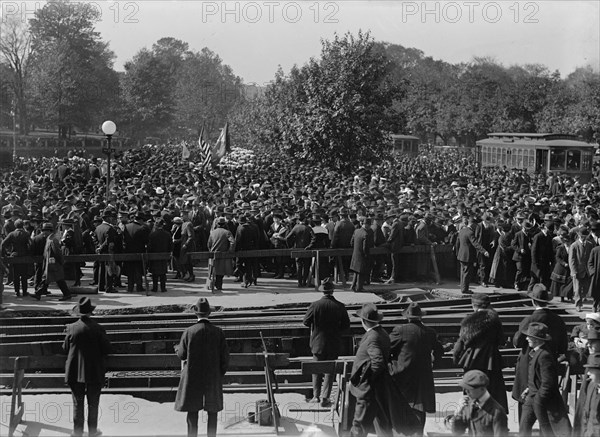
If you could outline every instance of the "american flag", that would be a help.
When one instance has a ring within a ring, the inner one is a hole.
[[[205,131],[204,126],[201,129],[199,137],[199,144],[201,153],[202,161],[202,165],[203,169],[207,169],[211,166],[212,156],[212,149],[209,143],[205,139]]]

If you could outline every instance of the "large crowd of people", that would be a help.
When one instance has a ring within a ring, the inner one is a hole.
[[[354,230],[365,227],[369,245],[389,247],[391,254],[371,257],[351,266],[351,257],[341,259],[345,271],[356,271],[353,288],[359,290],[371,281],[402,281],[407,273],[397,252],[404,246],[419,244],[449,244],[456,250],[452,261],[461,266],[462,291],[468,294],[471,281],[524,290],[541,281],[562,299],[572,299],[579,310],[588,294],[593,296],[595,311],[600,303],[596,273],[599,225],[596,205],[600,195],[598,167],[589,182],[557,174],[534,174],[508,168],[479,168],[472,154],[455,150],[424,149],[418,156],[399,156],[372,167],[359,166],[351,173],[286,160],[269,154],[237,149],[218,166],[204,172],[202,165],[181,158],[179,145],[146,146],[129,150],[112,162],[110,186],[106,191],[106,160],[72,154],[64,158],[19,158],[0,180],[3,256],[43,255],[44,244],[30,244],[45,226],[57,234],[63,253],[108,253],[173,252],[171,263],[152,262],[143,267],[153,274],[153,291],[166,291],[166,273],[170,265],[176,278],[194,282],[194,268],[189,253],[195,251],[245,250],[292,247],[297,249],[352,248]],[[297,279],[299,287],[306,286],[311,270],[310,259],[276,257],[268,259],[237,258],[234,270],[216,268],[216,289],[222,288],[223,275],[234,274],[243,287],[252,286],[265,271]],[[121,284],[121,275],[127,275],[127,291],[142,290],[142,265],[131,263],[95,263],[93,283],[102,291],[114,293]],[[26,294],[29,277],[38,297],[47,291],[42,279],[43,266],[14,265],[7,276],[17,295]],[[425,257],[414,265],[417,279],[427,279],[429,263]],[[65,277],[80,284],[80,265],[66,266]],[[319,279],[330,276],[335,261],[320,262]],[[212,230],[219,228],[230,231],[231,235],[224,233],[210,240]]]
[[[600,276],[600,223],[596,206],[600,197],[598,168],[588,182],[562,175],[535,174],[504,168],[480,169],[469,153],[428,149],[416,157],[399,156],[374,167],[359,166],[351,174],[238,149],[217,167],[204,172],[201,165],[181,158],[179,149],[169,146],[146,146],[125,152],[112,167],[110,185],[106,190],[106,162],[74,155],[66,158],[19,159],[12,170],[3,173],[1,181],[2,257],[43,256],[42,264],[0,263],[0,270],[19,297],[33,284],[37,301],[47,294],[48,282],[56,281],[66,301],[72,298],[65,279],[81,284],[81,264],[64,262],[63,254],[172,253],[171,260],[111,262],[95,262],[93,282],[103,293],[119,292],[122,276],[127,276],[127,291],[145,291],[142,277],[147,269],[153,276],[152,292],[167,291],[166,274],[171,266],[178,279],[194,282],[194,264],[189,254],[196,251],[237,251],[274,248],[319,249],[352,248],[352,255],[339,260],[342,270],[355,272],[351,287],[359,292],[371,281],[402,281],[409,270],[398,254],[404,246],[446,244],[454,248],[463,292],[468,294],[470,282],[527,290],[536,310],[522,322],[512,342],[521,350],[512,395],[519,403],[520,434],[529,435],[534,422],[538,421],[542,435],[570,435],[571,423],[557,385],[562,361],[590,375],[575,416],[575,431],[596,436],[600,418],[589,414],[597,410],[600,363]],[[421,323],[422,310],[414,303],[404,311],[409,323],[388,334],[380,325],[383,315],[374,304],[365,304],[357,314],[366,332],[357,351],[350,380],[357,402],[351,435],[364,435],[371,426],[384,433],[395,429],[422,433],[427,412],[435,411],[432,364],[443,352],[435,331]],[[466,396],[449,424],[457,434],[469,429],[472,435],[507,435],[507,401],[499,348],[504,345],[502,326],[486,295],[474,294],[473,313],[464,318],[453,352],[454,361],[466,371],[461,384]],[[336,348],[322,346],[329,341],[338,342],[340,333],[349,326],[344,306],[333,299],[332,267],[338,260],[322,259],[319,271],[324,299],[310,306],[303,322],[311,328],[311,349],[316,360],[337,358]],[[210,266],[216,290],[223,289],[223,276],[234,275],[242,287],[253,287],[267,270],[279,278],[295,277],[298,287],[307,287],[311,273],[311,261],[274,256],[270,259],[238,258],[234,264],[219,256]],[[580,312],[587,296],[592,295],[594,312],[586,315],[587,325],[574,330],[570,349],[564,321],[546,307],[555,298],[572,299]],[[185,376],[180,387],[176,409],[188,412],[189,435],[197,434],[197,410],[208,409],[210,436],[216,432],[215,411],[222,409],[222,394],[203,406],[185,393],[193,378]],[[313,401],[330,406],[331,375],[314,378]],[[222,360],[215,365],[215,382],[227,369],[227,346],[222,342]],[[182,360],[193,360],[193,351],[186,348],[187,331],[176,351]],[[198,318],[205,324],[211,309],[205,299],[197,304]],[[403,405],[402,421],[398,422],[384,407]],[[76,306],[85,319],[94,310],[90,302],[82,301]],[[371,247],[387,246],[389,254],[371,256]],[[416,262],[416,275],[427,275],[427,262]],[[78,401],[76,432],[82,432],[82,410]],[[81,399],[82,387],[73,383],[72,389]],[[96,418],[92,417],[90,431],[96,432]],[[390,387],[397,387],[401,398],[396,397]]]

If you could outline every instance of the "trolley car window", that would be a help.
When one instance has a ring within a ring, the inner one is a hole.
[[[590,152],[584,152],[582,153],[581,166],[581,170],[583,171],[587,171],[591,170],[592,164],[592,153]]]
[[[581,152],[577,150],[570,150],[567,154],[567,170],[579,170],[580,166],[581,158]]]
[[[566,162],[566,154],[565,150],[551,150],[550,157],[550,170],[564,170]]]

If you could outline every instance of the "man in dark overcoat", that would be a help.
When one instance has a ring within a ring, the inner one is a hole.
[[[590,285],[589,292],[593,300],[593,312],[600,312],[600,246],[596,246],[591,250],[587,266],[588,272],[590,276]],[[600,225],[600,222],[594,225]]]
[[[0,244],[0,256],[3,251],[9,253],[11,257],[21,257],[30,255],[30,250],[31,240],[28,233],[24,228],[22,219],[15,220],[15,229],[8,234]],[[30,263],[19,263],[10,265],[13,273],[13,283],[15,292],[17,297],[21,297],[21,289],[24,297],[28,295],[28,272]]]
[[[474,312],[464,317],[462,321],[458,339],[453,350],[453,357],[454,363],[462,368],[466,372],[473,370],[479,370],[485,373],[489,379],[488,390],[494,399],[508,412],[508,405],[505,382],[502,371],[503,367],[503,360],[499,349],[507,342],[503,332],[502,323],[497,313],[491,308],[489,296],[482,293],[476,293],[471,296]]]
[[[304,250],[309,246],[313,237],[313,232],[307,217],[300,217],[299,221],[290,231],[286,236],[286,240],[288,247]],[[306,287],[310,271],[310,267],[311,259],[299,257],[300,258],[296,258],[297,276],[297,281],[298,287]]]
[[[173,245],[171,235],[164,227],[165,223],[163,219],[159,217],[155,221],[153,230],[148,237],[147,252],[150,253],[171,253]],[[152,276],[152,291],[157,292],[159,282],[161,292],[166,292],[166,274],[168,269],[169,260],[148,260],[148,267],[149,271]]]
[[[347,330],[350,326],[349,318],[344,304],[335,299],[333,295],[334,285],[330,278],[325,278],[319,289],[324,294],[322,298],[312,303],[308,308],[303,320],[303,324],[311,329],[310,340],[310,345],[314,360],[319,361],[336,360],[339,354],[343,331]],[[310,402],[321,402],[321,406],[326,407],[331,406],[330,397],[334,374],[313,374],[313,397]],[[321,392],[321,385],[324,386]]]
[[[522,413],[519,424],[519,435],[527,437],[531,435],[533,424],[538,420],[540,429],[540,435],[549,437],[558,436],[563,436],[567,437],[571,435],[571,426],[568,416],[568,412],[559,390],[558,383],[558,364],[555,356],[549,349],[547,344],[551,339],[548,328],[544,323],[531,322],[523,333],[526,337],[530,349],[528,371],[528,382],[527,387],[520,396],[523,401]]]
[[[588,356],[584,377],[578,397],[574,418],[573,429],[573,436],[592,437],[597,437],[600,433],[600,353],[595,353]]]
[[[235,249],[235,240],[232,234],[228,229],[227,225],[227,221],[225,217],[219,217],[216,221],[217,228],[211,231],[208,239],[207,246],[208,250],[212,252],[233,252]],[[233,275],[233,260],[230,258],[215,258],[208,261],[212,263],[212,276],[211,281],[214,277],[214,286],[217,291],[222,291],[223,283],[223,279],[225,275],[229,276]]]
[[[41,231],[47,235],[43,257],[43,267],[42,284],[38,290],[32,295],[35,299],[40,300],[42,294],[46,294],[47,288],[51,282],[55,282],[64,295],[58,300],[63,301],[69,300],[73,297],[65,281],[64,266],[64,258],[61,250],[60,243],[54,232],[54,226],[50,223],[44,223]]]
[[[194,227],[187,210],[183,210],[181,211],[183,222],[181,229],[181,249],[179,261],[180,266],[184,275],[183,280],[187,282],[193,282],[195,279],[192,260],[189,253],[196,251],[196,239]]]
[[[474,265],[477,259],[477,253],[481,253],[488,258],[489,254],[476,239],[474,233],[474,228],[477,221],[476,217],[471,216],[468,221],[468,225],[462,228],[459,232],[455,248],[457,259],[461,265],[460,286],[462,294],[471,294],[469,287],[475,272],[474,269]]]
[[[105,359],[110,352],[111,346],[104,328],[91,318],[95,306],[88,297],[81,297],[73,309],[74,314],[79,317],[79,321],[66,325],[66,333],[62,348],[67,355],[65,366],[65,381],[69,386],[72,392],[74,413],[73,418],[75,436],[82,436],[83,432],[85,416],[84,411],[86,396],[88,403],[88,427],[89,437],[101,435],[101,431],[97,430],[99,402],[101,392],[105,379]]]
[[[513,260],[516,264],[515,287],[517,291],[523,290],[525,282],[529,279],[531,267],[531,240],[534,230],[533,225],[528,220],[523,223],[522,229],[515,233],[511,246],[513,250]]]
[[[550,287],[550,278],[554,257],[554,252],[552,244],[553,232],[552,234],[553,224],[553,220],[546,220],[540,231],[533,237],[531,245],[531,279],[527,290],[531,290],[536,283],[543,283],[547,288]]]
[[[361,226],[360,228],[355,230],[351,240],[353,248],[353,252],[349,269],[355,273],[353,278],[351,290],[358,292],[362,292],[365,283],[368,282],[372,264],[372,257],[369,251],[374,247],[373,234],[366,229],[371,227],[371,219],[367,217],[360,217],[359,221]]]
[[[536,322],[545,324],[548,328],[551,339],[545,347],[554,355],[556,361],[558,357],[567,353],[568,343],[568,334],[566,326],[561,316],[553,312],[548,308],[548,304],[552,301],[552,298],[543,284],[536,284],[531,292],[527,292],[536,308],[531,315],[523,319],[519,325],[519,329],[515,334],[513,338],[513,345],[521,350],[515,368],[515,380],[513,386],[512,395],[513,399],[521,402],[521,395],[527,387],[528,381],[528,369],[530,348],[526,338],[525,332],[530,323]],[[521,412],[522,402],[518,406],[520,416]]]
[[[258,235],[255,228],[249,223],[248,218],[245,214],[241,214],[238,219],[239,225],[236,232],[235,241],[235,247],[237,251],[243,251],[256,250],[258,247]],[[241,276],[243,277],[243,287],[248,288],[255,280],[254,276],[255,272],[254,265],[255,259],[250,257],[237,257],[236,268]]]
[[[113,225],[116,223],[116,213],[110,209],[106,209],[102,215],[102,222],[95,229],[96,238],[98,242],[98,246],[95,253],[104,254],[114,253],[114,248],[118,235]],[[99,267],[98,291],[105,291],[108,293],[116,293],[114,286],[114,276],[108,271],[106,262],[100,262]]]
[[[187,437],[196,437],[198,433],[198,411],[203,410],[208,413],[207,436],[212,437],[216,436],[217,424],[217,413],[223,409],[223,377],[228,369],[229,359],[229,352],[223,331],[211,323],[208,318],[212,310],[206,298],[199,298],[196,304],[192,307],[198,318],[198,322],[185,330],[178,345],[175,346],[175,353],[183,362],[180,380],[176,396],[174,409],[178,411],[187,412]]]
[[[401,281],[402,277],[400,269],[401,261],[400,251],[405,244],[404,231],[408,223],[407,216],[399,216],[399,211],[394,210],[389,213],[395,217],[391,227],[390,233],[387,239],[386,243],[391,251],[392,267],[391,273],[387,283],[397,283]]]
[[[365,303],[355,315],[360,318],[365,333],[359,345],[353,362],[350,379],[350,392],[356,399],[356,403],[350,435],[354,437],[365,437],[369,431],[375,431],[377,436],[392,435],[392,431],[407,435],[414,434],[419,427],[418,420],[395,382],[389,373],[390,353],[391,345],[389,336],[384,328],[379,325],[384,315],[379,312],[375,304]]]
[[[350,220],[349,215],[349,211],[346,207],[342,207],[339,211],[340,220],[338,220],[335,224],[331,240],[331,249],[348,248],[352,248],[352,237],[355,230],[355,226]],[[349,273],[351,258],[350,256],[344,256],[340,257],[332,257],[332,271],[339,261],[347,278]]]
[[[125,225],[123,233],[124,243],[124,252],[131,254],[138,254],[146,252],[146,245],[148,244],[149,232],[148,228],[143,224],[144,216],[141,212],[137,212],[133,221]],[[127,285],[127,292],[133,292],[135,284],[135,292],[143,292],[142,280],[144,272],[142,271],[143,265],[141,261],[126,261]]]
[[[396,326],[390,335],[391,347],[391,373],[409,404],[419,419],[421,425],[419,434],[422,435],[425,424],[426,413],[435,413],[436,409],[435,398],[435,390],[433,374],[433,362],[441,359],[443,352],[443,348],[434,329],[423,324],[422,320],[423,312],[418,303],[412,301],[402,313],[409,323]]]

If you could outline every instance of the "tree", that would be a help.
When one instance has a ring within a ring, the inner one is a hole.
[[[350,34],[340,37],[336,35],[333,41],[322,41],[321,59],[312,59],[302,67],[294,67],[286,77],[280,69],[266,92],[265,104],[273,108],[273,117],[268,120],[270,133],[266,135],[272,142],[270,146],[304,162],[317,162],[345,170],[379,160],[389,148],[390,142],[388,133],[395,117],[392,108],[392,102],[398,90],[390,80],[391,65],[389,61],[368,33],[359,32],[356,37]]]
[[[177,76],[175,95],[176,104],[175,113],[175,120],[179,129],[190,131],[196,131],[203,123],[208,133],[214,132],[218,128],[223,126],[232,107],[241,102],[242,92],[241,79],[233,74],[231,67],[223,63],[220,57],[207,48],[203,48],[199,53],[191,53],[183,60]]]
[[[27,134],[28,130],[28,121],[26,95],[26,83],[28,72],[28,65],[31,52],[31,40],[26,23],[25,25],[18,15],[12,15],[3,18],[3,24],[0,29],[0,49],[1,61],[7,68],[6,72],[10,78],[9,83],[12,90],[14,102],[11,106],[12,110],[16,109],[19,122],[19,134]]]
[[[51,0],[38,10],[30,21],[33,54],[31,75],[32,79],[31,96],[32,106],[36,108],[34,115],[38,123],[59,126],[59,135],[63,138],[70,134],[73,127],[86,128],[100,125],[118,98],[118,78],[112,67],[114,55],[108,48],[108,44],[102,41],[94,26],[100,18],[100,12],[89,3],[71,3],[66,0]]]

